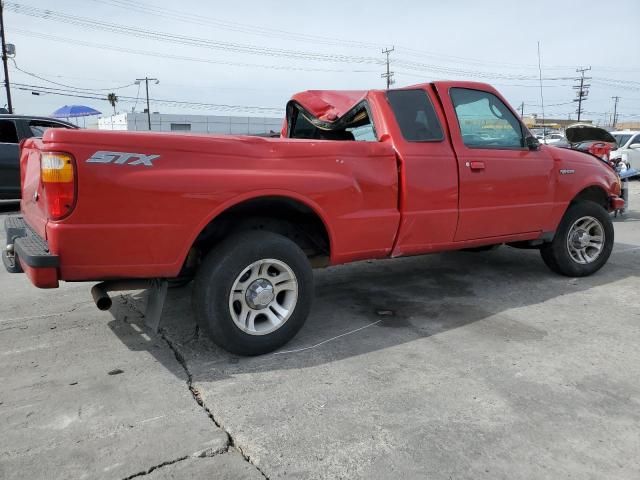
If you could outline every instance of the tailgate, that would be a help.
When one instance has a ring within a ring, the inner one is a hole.
[[[41,140],[33,138],[25,141],[22,145],[20,153],[20,166],[22,191],[21,210],[25,220],[41,238],[46,239],[46,226],[48,218],[45,202],[43,200],[42,184],[40,176],[40,151],[43,145]]]

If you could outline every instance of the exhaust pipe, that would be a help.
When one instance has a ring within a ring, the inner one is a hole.
[[[112,300],[107,292],[114,291],[139,290],[150,288],[153,280],[141,279],[132,279],[130,280],[119,280],[107,281],[96,284],[91,289],[91,294],[98,309],[103,311],[111,309],[112,304]]]
[[[96,305],[99,310],[105,311],[110,309],[112,305],[112,301],[105,287],[105,282],[102,282],[93,286],[91,289],[91,294]]]

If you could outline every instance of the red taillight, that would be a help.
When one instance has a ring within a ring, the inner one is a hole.
[[[58,220],[65,217],[73,210],[75,203],[75,160],[71,154],[60,152],[41,152],[40,167],[41,179],[43,187],[44,200],[48,210],[49,218],[53,220]]]

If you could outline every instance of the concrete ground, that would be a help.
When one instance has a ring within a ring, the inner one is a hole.
[[[160,336],[146,330],[141,310],[145,296],[138,292],[115,296],[112,312],[98,312],[91,302],[88,284],[67,284],[51,292],[32,288],[24,276],[0,272],[0,478],[182,478],[305,478],[554,479],[640,479],[640,182],[632,182],[631,212],[615,221],[616,245],[609,263],[595,276],[579,279],[556,276],[546,269],[537,252],[503,248],[483,253],[459,252],[338,267],[316,272],[317,297],[312,314],[300,334],[281,351],[255,358],[242,358],[222,352],[196,330],[189,306],[190,287],[170,291]]]

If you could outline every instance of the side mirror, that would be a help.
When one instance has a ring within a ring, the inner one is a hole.
[[[525,144],[529,150],[538,150],[540,146],[540,142],[539,141],[536,137],[533,136],[529,136],[525,138]]]
[[[635,150],[640,149],[640,143],[634,143],[629,146],[630,149],[634,149]]]

